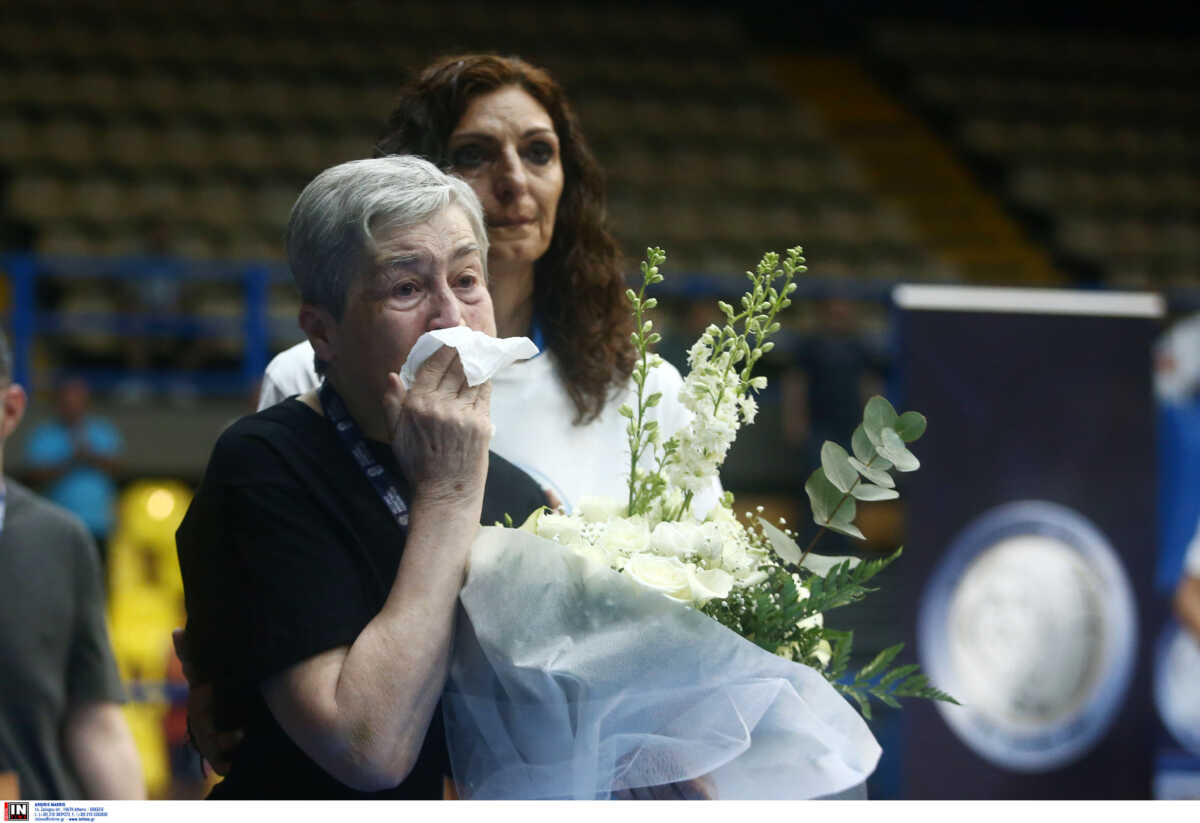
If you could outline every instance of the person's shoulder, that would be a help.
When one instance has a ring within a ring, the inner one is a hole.
[[[259,403],[260,410],[276,404],[288,397],[302,393],[319,385],[320,379],[315,370],[314,351],[307,339],[279,353],[270,361],[264,373]]]
[[[298,443],[304,443],[319,435],[325,420],[312,409],[298,400],[291,398],[261,411],[242,417],[227,427],[217,439],[210,462],[210,469],[254,468],[261,461]]]
[[[282,385],[291,385],[301,378],[311,376],[315,379],[314,351],[310,342],[305,340],[277,354],[269,363],[265,371],[266,377],[276,383]]]
[[[28,453],[63,446],[69,446],[70,436],[66,428],[56,420],[46,419],[39,422],[30,429],[25,441],[25,448]]]
[[[44,532],[49,532],[81,541],[89,540],[87,529],[80,518],[75,514],[31,490],[22,484],[6,476],[4,480],[5,486],[5,522],[11,528],[19,528],[25,526],[33,526]]]

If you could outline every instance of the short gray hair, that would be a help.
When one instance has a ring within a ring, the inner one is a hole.
[[[289,265],[303,301],[329,310],[337,319],[342,316],[351,283],[366,272],[375,243],[374,231],[422,224],[452,205],[459,205],[467,215],[479,247],[485,279],[488,242],[481,204],[471,187],[462,179],[446,174],[431,163],[416,156],[394,155],[348,162],[326,169],[307,185],[292,208],[286,232],[286,245]]]

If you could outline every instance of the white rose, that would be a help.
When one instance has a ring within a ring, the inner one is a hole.
[[[541,537],[559,542],[565,546],[581,540],[582,522],[578,517],[549,512],[542,515],[536,526],[536,533]]]
[[[689,579],[691,586],[691,599],[698,605],[702,605],[712,599],[723,599],[729,595],[733,585],[733,577],[726,572],[718,569],[702,570],[692,572]]]
[[[617,555],[626,556],[645,551],[650,541],[650,532],[643,521],[626,519],[616,519],[609,521],[597,540],[597,545],[607,553],[611,562]]]
[[[662,522],[655,526],[650,538],[650,546],[656,553],[666,556],[684,556],[697,553],[703,542],[704,536],[698,524],[682,522]]]
[[[689,568],[676,558],[644,553],[636,553],[626,562],[623,571],[640,584],[681,602],[690,602],[691,588]]]
[[[609,559],[606,553],[602,549],[584,542],[577,542],[569,545],[569,548],[574,554],[584,559],[589,571],[593,571],[597,568],[609,568]]]
[[[614,518],[620,518],[626,515],[627,503],[604,497],[585,496],[580,499],[579,506],[579,513],[587,522],[605,522]]]

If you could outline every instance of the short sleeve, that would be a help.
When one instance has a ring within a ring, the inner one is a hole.
[[[197,667],[204,677],[228,683],[254,684],[288,667],[329,649],[351,644],[374,614],[371,604],[381,602],[378,593],[370,591],[372,576],[364,552],[348,523],[324,501],[283,470],[275,470],[280,458],[270,447],[249,436],[219,442],[206,476],[176,536],[185,587],[188,621]],[[241,473],[248,469],[258,478],[248,483]]]
[[[258,411],[274,405],[291,396],[303,393],[319,385],[320,380],[315,371],[314,352],[310,343],[304,341],[280,353],[271,360],[265,371],[260,392]]]
[[[374,617],[372,592],[366,590],[367,570],[362,567],[363,558],[317,502],[286,486],[256,486],[229,490],[229,512],[238,564],[248,586],[250,613],[240,663],[255,682],[329,649],[352,644],[365,625]]]
[[[288,397],[276,382],[269,368],[263,377],[257,409],[260,411],[275,405]]]
[[[72,530],[73,558],[75,565],[75,578],[76,614],[68,667],[68,700],[75,705],[92,702],[122,702],[125,697],[108,634],[105,610],[105,597],[100,568],[98,550],[86,530],[79,524]]]
[[[39,468],[67,463],[73,453],[73,445],[68,434],[62,427],[51,424],[43,424],[34,429],[25,444],[24,455],[26,462],[31,466]]]

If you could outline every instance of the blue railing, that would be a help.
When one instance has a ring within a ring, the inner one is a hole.
[[[280,263],[185,260],[181,258],[146,256],[108,258],[45,256],[12,253],[0,255],[0,269],[8,275],[12,288],[12,303],[8,321],[14,358],[14,378],[30,389],[33,385],[32,360],[34,342],[39,336],[102,332],[126,336],[186,338],[211,337],[240,339],[242,358],[237,369],[221,371],[152,370],[135,375],[156,388],[183,381],[199,391],[230,394],[246,391],[260,378],[270,357],[273,332],[268,303],[269,286],[277,282],[291,282],[287,267]],[[113,279],[130,280],[171,277],[188,282],[221,281],[240,283],[244,299],[242,316],[238,319],[124,312],[92,313],[39,312],[36,302],[36,279],[46,276],[62,279]],[[889,304],[896,281],[835,279],[806,276],[798,280],[794,300],[818,299],[833,294],[851,299]],[[686,271],[668,278],[655,290],[661,295],[695,299],[738,298],[745,286],[744,278]],[[1164,291],[1171,313],[1200,311],[1200,288],[1173,288]],[[133,374],[126,368],[80,370],[97,388],[104,389]]]
[[[157,387],[169,382],[186,382],[200,390],[225,393],[245,391],[260,378],[269,359],[272,332],[268,301],[270,283],[291,280],[285,265],[257,262],[212,262],[150,256],[103,258],[0,254],[0,267],[10,280],[12,301],[8,319],[14,363],[14,379],[29,388],[33,387],[32,359],[34,343],[42,335],[61,336],[84,333],[108,333],[124,336],[163,337],[183,339],[205,337],[238,338],[243,356],[237,369],[218,371],[151,370],[136,376]],[[61,280],[82,279],[131,280],[169,277],[192,283],[207,281],[226,281],[239,284],[243,298],[242,318],[199,317],[183,314],[159,314],[115,311],[110,313],[73,313],[38,310],[35,285],[39,277],[53,277]],[[101,389],[130,375],[130,371],[118,368],[79,370]]]

